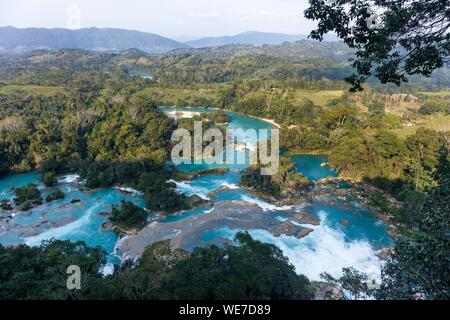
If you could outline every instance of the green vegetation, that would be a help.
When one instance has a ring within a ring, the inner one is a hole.
[[[402,211],[394,210],[391,215],[405,222],[416,221],[417,210],[409,211],[407,202],[413,199],[419,210],[427,189],[436,184],[432,177],[436,164],[434,155],[443,143],[450,123],[447,107],[448,91],[428,92],[429,88],[445,88],[447,82],[445,73],[437,72],[431,86],[427,79],[413,80],[401,90],[391,87],[367,87],[364,92],[356,94],[344,93],[349,88],[339,81],[350,69],[344,58],[353,55],[342,43],[317,43],[306,41],[300,43],[260,48],[244,46],[230,46],[152,56],[144,56],[138,52],[115,54],[86,53],[81,50],[64,50],[64,57],[55,53],[45,53],[45,65],[40,53],[30,54],[33,58],[21,60],[11,55],[3,59],[0,75],[7,86],[32,86],[33,92],[29,90],[0,92],[0,174],[40,169],[43,173],[44,184],[54,185],[56,174],[64,172],[78,172],[86,179],[88,188],[107,187],[116,184],[126,184],[145,192],[149,210],[175,212],[201,203],[200,199],[190,199],[176,193],[173,185],[165,182],[178,176],[177,172],[163,169],[171,147],[170,136],[176,125],[155,106],[166,105],[215,107],[221,109],[215,114],[180,120],[177,126],[193,132],[193,120],[204,120],[205,129],[226,121],[225,109],[247,115],[273,119],[281,126],[281,147],[288,152],[320,152],[330,154],[330,163],[341,175],[373,184],[406,204]],[[153,81],[128,76],[134,68],[153,76]],[[281,194],[283,188],[268,182],[260,181],[266,191]],[[59,88],[52,94],[45,94],[46,88]],[[307,53],[312,55],[310,59],[304,58]],[[28,72],[20,71],[26,65]]]
[[[145,56],[138,52],[114,53],[93,53],[80,50],[63,50],[59,52],[35,52],[25,56],[1,56],[0,65],[0,107],[0,175],[35,170],[42,172],[42,182],[49,187],[55,186],[57,174],[76,172],[86,179],[87,188],[100,188],[124,184],[142,191],[150,211],[166,214],[189,209],[206,203],[202,199],[177,193],[175,184],[167,182],[183,175],[166,165],[172,145],[170,136],[177,127],[193,131],[193,120],[201,120],[205,129],[227,121],[225,110],[275,120],[281,127],[281,146],[285,152],[323,152],[329,154],[330,164],[342,176],[367,183],[379,189],[368,196],[369,202],[401,224],[399,241],[384,270],[382,289],[373,293],[364,283],[365,276],[347,268],[342,279],[326,279],[343,287],[357,298],[370,294],[383,299],[410,299],[419,294],[427,298],[448,298],[448,190],[448,162],[438,152],[449,143],[448,87],[450,83],[447,68],[440,69],[430,78],[410,77],[411,82],[400,89],[393,86],[376,86],[370,79],[365,91],[357,94],[347,93],[348,87],[341,79],[352,74],[348,60],[355,53],[343,43],[318,43],[303,41],[298,43],[259,47],[239,46],[176,51],[165,55]],[[0,298],[42,299],[311,299],[311,288],[306,278],[297,275],[276,247],[259,243],[245,234],[238,234],[235,246],[199,248],[190,254],[180,250],[173,250],[168,242],[156,243],[146,250],[140,261],[116,267],[114,275],[103,279],[98,271],[105,262],[105,253],[98,248],[89,248],[84,244],[53,241],[36,248],[0,248]],[[243,171],[242,184],[274,197],[287,198],[300,194],[312,184],[293,168],[293,163],[281,157],[280,169],[275,176],[260,176],[260,165]],[[122,228],[140,228],[146,224],[146,211],[124,201],[121,207],[113,207],[111,221]],[[215,107],[217,113],[174,122],[158,109],[158,105]],[[42,202],[40,191],[34,184],[16,190],[15,204],[19,210],[27,210]],[[82,291],[69,292],[65,288],[65,268],[75,262],[86,272]],[[153,80],[130,76],[136,69],[153,76]],[[45,199],[54,200],[62,197],[60,190],[56,189]],[[2,210],[11,210],[11,203],[4,200],[0,203]],[[213,170],[197,174],[225,174],[224,170]],[[394,68],[385,81],[396,77]],[[392,206],[391,197],[399,201],[397,206]],[[436,64],[423,69],[430,71]]]
[[[272,245],[262,243],[254,240],[247,233],[238,233],[234,246],[197,248],[191,254],[179,249],[172,249],[169,241],[155,243],[146,249],[141,258],[136,264],[129,262],[117,267],[113,275],[103,278],[99,272],[100,268],[106,261],[106,254],[99,248],[89,248],[83,242],[73,243],[65,241],[57,241],[45,242],[39,247],[20,246],[16,248],[5,248],[0,245],[0,299],[52,299],[56,300],[77,299],[111,299],[132,300],[155,299],[223,300],[227,299],[250,300],[283,299],[312,299],[312,290],[308,280],[303,276],[299,276],[295,273],[294,268],[282,254],[281,250]],[[67,266],[77,264],[83,272],[81,290],[66,290],[66,275]]]
[[[225,124],[229,122],[228,116],[227,115],[223,110],[219,110],[213,115],[211,120],[215,122],[217,124]]]
[[[209,169],[198,171],[193,172],[192,176],[193,175],[195,177],[201,176],[216,175],[223,175],[229,172],[229,169],[227,168],[212,168],[214,169]]]
[[[167,178],[156,172],[151,172],[142,174],[137,185],[138,189],[143,191],[148,204],[148,208],[154,211],[166,213],[173,213],[178,211],[191,209],[204,203],[205,201],[195,195],[188,197],[183,194],[180,194],[175,191],[176,184],[167,181]]]
[[[26,211],[32,208],[33,206],[42,204],[41,192],[40,191],[35,184],[30,183],[27,186],[15,189],[16,199],[15,197],[14,201],[19,207],[21,211]]]
[[[410,299],[415,296],[422,297],[426,299],[436,299],[449,300],[450,277],[448,271],[450,252],[449,226],[450,216],[450,166],[447,149],[442,149],[439,164],[436,174],[437,186],[432,189],[422,210],[420,222],[417,227],[398,239],[394,251],[383,270],[383,280],[381,289],[377,296],[390,299]]]
[[[110,219],[109,219],[113,224],[115,226],[126,229],[133,229],[131,228],[141,229],[145,226],[147,222],[147,218],[148,214],[145,210],[135,205],[131,202],[127,201],[122,201],[120,206],[113,206]]]
[[[59,87],[48,87],[36,85],[7,85],[5,86],[0,86],[0,94],[7,95],[15,95],[26,94],[32,96],[43,96],[47,97],[54,96],[58,94],[64,94],[67,92],[65,88]]]
[[[373,74],[383,83],[391,82],[399,85],[403,82],[407,82],[406,74],[419,74],[427,76],[431,75],[433,71],[442,67],[450,53],[449,45],[450,41],[447,31],[450,25],[448,19],[448,2],[440,0],[414,1],[361,1],[339,0],[330,4],[321,0],[309,0],[310,6],[305,12],[305,17],[312,20],[318,21],[318,28],[311,32],[311,38],[321,41],[326,33],[334,31],[349,47],[356,49],[354,65],[356,73],[347,79],[353,86],[353,90],[362,90],[361,84]],[[382,17],[373,17],[371,12],[382,12]]]
[[[11,205],[9,200],[7,199],[4,199],[0,200],[0,209],[4,210],[6,211],[11,210],[13,209]]]
[[[25,299],[29,300],[54,299],[62,300],[77,299],[92,296],[98,292],[102,279],[99,269],[106,261],[106,254],[99,248],[89,248],[82,242],[72,243],[65,241],[43,242],[40,247],[34,247],[20,246],[16,248],[7,248],[0,246],[0,266],[1,270],[0,277],[0,299],[5,300]],[[83,283],[85,283],[79,291],[68,291],[66,285],[66,271],[69,265],[78,265],[83,272]]]
[[[40,176],[41,181],[43,182],[46,187],[51,187],[56,185],[57,183],[56,173],[49,171],[47,172],[46,172]]]
[[[56,188],[52,190],[51,190],[47,196],[46,195],[45,201],[47,202],[51,202],[57,200],[64,199],[65,197],[65,195],[60,189]]]
[[[374,297],[378,299],[397,300],[423,299],[438,300],[449,300],[450,275],[448,271],[450,252],[449,224],[450,218],[450,165],[447,149],[442,149],[440,155],[439,164],[436,173],[437,186],[432,189],[420,213],[420,219],[415,228],[411,228],[403,233],[396,242],[387,262],[382,271],[382,283],[379,289],[370,289],[367,285],[367,276],[359,273],[352,269],[344,270],[344,276],[338,279],[325,274],[324,279],[334,284],[338,284],[351,292],[353,297]]]
[[[312,299],[312,292],[306,277],[297,275],[293,267],[283,255],[281,250],[274,246],[265,244],[254,240],[246,233],[241,233],[236,236],[236,246],[227,246],[220,248],[213,246],[206,248],[198,248],[187,258],[175,266],[168,288],[179,299],[211,300],[224,299],[234,299],[238,300],[247,299],[253,300],[258,299],[269,299],[273,300],[286,299]]]
[[[261,165],[253,166],[246,169],[242,172],[241,181],[242,185],[270,196],[285,198],[297,194],[313,184],[301,173],[295,171],[294,165],[289,158],[281,157],[279,167],[277,173],[273,175],[261,175]]]

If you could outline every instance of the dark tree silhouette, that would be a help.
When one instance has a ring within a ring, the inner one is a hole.
[[[311,32],[310,37],[321,41],[326,33],[334,31],[349,47],[356,49],[356,59],[354,60],[355,74],[347,78],[348,82],[352,84],[352,91],[362,90],[362,85],[371,75],[375,75],[382,83],[394,83],[398,85],[408,81],[407,75],[420,74],[429,77],[433,71],[441,67],[448,61],[450,54],[450,35],[448,31],[450,26],[450,0],[309,0],[310,6],[305,12],[305,17],[319,22],[317,28]]]

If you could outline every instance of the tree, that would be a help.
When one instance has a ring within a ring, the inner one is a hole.
[[[408,230],[400,236],[391,252],[385,265],[382,269],[381,285],[379,289],[370,289],[367,284],[367,276],[351,269],[344,269],[344,276],[336,279],[324,273],[322,278],[331,283],[340,286],[349,292],[355,298],[367,296],[372,296],[381,300],[406,300],[415,299],[448,300],[450,296],[450,275],[448,267],[450,263],[450,236],[449,232],[450,214],[450,162],[448,158],[448,149],[444,148],[440,153],[439,164],[436,174],[437,186],[431,191],[421,212],[421,218],[415,229]]]
[[[311,181],[301,173],[296,171],[294,164],[288,157],[281,157],[277,173],[273,175],[262,175],[261,170],[262,166],[260,164],[249,167],[242,171],[241,180],[242,185],[253,188],[272,197],[286,197],[304,190],[311,186]]]
[[[356,50],[356,58],[353,65],[356,69],[356,73],[346,79],[352,84],[352,91],[362,90],[361,84],[373,74],[383,83],[394,83],[398,85],[407,81],[406,75],[421,74],[429,77],[433,71],[443,66],[450,56],[450,34],[448,30],[450,26],[450,1],[446,0],[334,0],[327,1],[320,0],[309,0],[310,6],[305,12],[306,18],[318,21],[318,27],[310,33],[310,38],[322,41],[325,34],[333,31],[351,48]]]
[[[175,299],[213,300],[230,299],[248,300],[253,299],[303,299],[307,300],[312,298],[312,291],[308,279],[304,276],[295,274],[294,268],[283,254],[281,250],[273,245],[265,244],[252,239],[248,233],[237,233],[235,240],[236,245],[220,248],[214,245],[206,248],[196,248],[191,255],[174,266],[168,286],[170,296]]]
[[[4,199],[0,200],[0,209],[4,210],[6,211],[11,210],[13,209],[11,205],[9,200],[7,199]]]
[[[51,190],[48,194],[45,199],[46,202],[51,202],[57,200],[63,199],[65,198],[65,194],[58,188],[54,188],[56,189]]]
[[[442,136],[437,132],[433,130],[424,128],[419,128],[415,134],[407,138],[405,142],[406,147],[410,150],[412,161],[410,166],[409,173],[413,178],[415,182],[415,187],[416,191],[432,185],[433,183],[433,173],[439,161],[439,151],[444,143]]]
[[[448,151],[444,150],[441,154],[440,161],[436,174],[438,186],[433,189],[426,202],[422,211],[422,218],[418,228],[401,237],[396,243],[394,252],[390,257],[382,272],[382,286],[376,296],[381,299],[408,299],[419,298],[448,300],[450,296],[450,274],[448,268],[450,264],[450,238],[449,233],[450,211],[450,163],[448,159]]]
[[[0,244],[0,300],[19,299],[55,299],[62,300],[87,298],[94,294],[99,295],[100,291],[101,279],[100,268],[106,261],[106,254],[101,248],[89,248],[83,242],[72,243],[68,241],[49,241],[44,243],[39,247],[32,247],[24,246],[3,248]],[[82,280],[81,290],[68,291],[66,286],[67,276],[66,269],[71,265],[78,265],[82,273]]]
[[[32,204],[34,204],[38,205],[42,203],[41,194],[40,190],[38,188],[35,184],[31,183],[29,183],[29,184],[23,187],[15,189],[16,198],[14,200],[17,205],[20,205],[28,201],[32,202]]]
[[[135,300],[154,299],[169,299],[170,297],[164,296],[163,291],[169,280],[172,266],[187,257],[188,253],[180,249],[172,249],[170,240],[165,241],[157,242],[147,247],[137,265],[131,262],[126,262],[120,266],[116,267],[114,275],[108,280],[109,286],[110,298],[117,299]]]
[[[50,171],[43,174],[42,175],[40,178],[41,180],[45,185],[45,186],[50,187],[54,186],[57,184],[57,180],[56,175],[55,173]]]
[[[143,209],[137,206],[133,203],[129,201],[121,201],[121,207],[113,205],[110,220],[114,224],[128,229],[135,228],[143,228],[147,222],[148,213]]]
[[[371,290],[367,284],[368,280],[368,276],[365,274],[358,271],[351,267],[349,268],[343,268],[343,275],[339,278],[335,278],[327,273],[323,273],[320,275],[322,279],[331,284],[338,286],[347,292],[350,298],[357,300],[364,298],[370,297],[371,293]],[[347,298],[345,295],[343,299]]]

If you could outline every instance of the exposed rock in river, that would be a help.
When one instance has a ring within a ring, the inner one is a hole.
[[[299,214],[294,211],[283,211],[283,216],[287,219],[282,221],[276,218],[277,214],[264,212],[258,205],[240,201],[226,201],[216,203],[214,208],[210,213],[194,216],[178,221],[165,223],[163,222],[155,222],[149,225],[136,235],[122,239],[116,246],[117,252],[123,259],[135,259],[140,256],[146,247],[157,241],[172,239],[172,247],[190,250],[194,247],[208,244],[212,242],[218,244],[223,243],[223,236],[217,236],[213,241],[209,240],[205,240],[204,235],[217,229],[240,230],[255,230],[253,229],[265,230],[277,236],[283,235],[294,236],[300,238],[307,235],[314,230],[298,225],[305,222],[299,222],[295,216]],[[311,217],[304,221],[315,222]],[[288,221],[291,217],[295,222]]]
[[[389,257],[393,252],[393,248],[383,248],[385,249],[381,249],[377,254],[377,256],[380,260],[384,261],[387,261]]]
[[[293,236],[298,238],[302,238],[306,236],[310,233],[313,232],[313,229],[307,228],[300,226],[297,225],[290,221],[286,221],[277,226],[272,232],[274,236],[278,237],[282,235]]]
[[[314,300],[340,300],[344,298],[344,295],[341,289],[337,286],[329,283],[323,282],[316,282],[312,284],[314,285],[315,293]]]
[[[302,213],[297,213],[294,215],[292,220],[296,221],[297,223],[304,224],[308,224],[316,226],[318,226],[320,223],[319,217],[311,215],[304,212],[300,212]]]

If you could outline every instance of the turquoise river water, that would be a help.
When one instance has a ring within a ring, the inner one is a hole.
[[[275,237],[267,231],[259,230],[248,230],[253,237],[261,241],[279,246],[299,273],[304,274],[313,280],[320,280],[319,274],[325,271],[338,276],[343,267],[352,266],[378,279],[381,263],[377,257],[377,251],[390,245],[392,241],[383,223],[370,212],[358,204],[346,205],[338,202],[334,205],[314,202],[307,207],[308,212],[317,216],[321,222],[319,226],[309,226],[315,230],[303,239],[286,236]],[[75,241],[82,240],[91,246],[101,246],[108,252],[110,264],[120,261],[115,255],[114,250],[118,237],[114,232],[102,230],[101,225],[106,219],[105,212],[109,212],[113,204],[119,204],[121,200],[129,200],[145,208],[145,202],[139,193],[125,193],[117,188],[112,188],[97,190],[85,190],[81,179],[75,175],[61,176],[58,185],[66,195],[65,199],[42,205],[27,212],[10,212],[0,211],[0,243],[4,245],[23,243],[33,246],[51,238]],[[262,208],[266,214],[271,214],[283,219],[282,212],[288,208],[270,204],[238,187],[240,172],[246,165],[228,165],[230,171],[224,175],[204,176],[188,181],[177,183],[177,190],[187,195],[196,194],[215,203],[226,200],[240,200],[256,204]],[[336,175],[329,167],[321,167],[322,163],[327,162],[327,156],[303,155],[291,156],[297,169],[313,180]],[[23,186],[30,182],[38,184],[44,196],[48,191],[39,181],[39,175],[35,173],[13,175],[0,179],[0,199],[14,199],[13,187]],[[272,125],[267,122],[229,112],[230,121],[227,128],[258,129],[273,129]],[[202,237],[203,241],[212,242],[217,238],[233,238],[238,231],[217,226],[215,230],[204,230]],[[194,215],[207,214],[211,209],[201,208],[170,216],[160,223],[179,221]],[[180,165],[179,170],[190,171],[218,167],[202,164],[200,165]],[[213,112],[213,110],[198,108],[185,108],[180,110],[195,112]],[[174,111],[174,108],[162,108],[165,112]],[[345,226],[341,223],[344,219],[348,222]],[[71,203],[73,199],[81,200],[76,203]],[[153,218],[150,213],[149,221]]]

